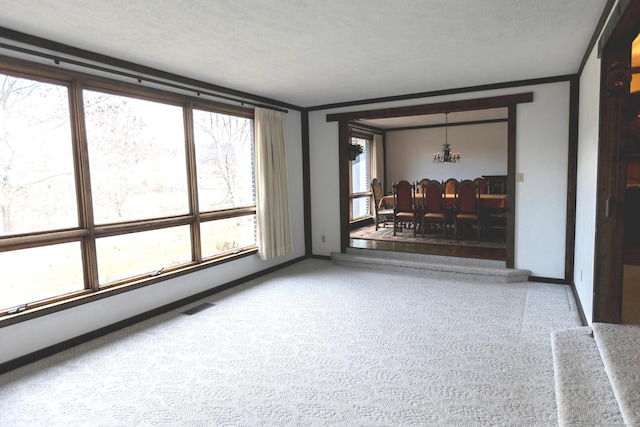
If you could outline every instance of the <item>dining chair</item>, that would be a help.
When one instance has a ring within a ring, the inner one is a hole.
[[[445,201],[443,197],[444,185],[436,180],[430,180],[425,184],[423,185],[422,194],[422,204],[423,210],[421,220],[421,227],[422,235],[424,238],[426,227],[429,223],[439,223],[442,229],[443,237],[446,236],[447,213],[445,206]]]
[[[487,194],[488,189],[486,180],[482,177],[478,177],[473,180],[473,181],[478,187],[479,193],[482,194]]]
[[[485,228],[489,221],[488,220],[490,214],[490,210],[484,208],[482,202],[479,202],[478,213],[481,224],[482,222]],[[486,179],[482,177],[476,177],[473,181],[478,187],[478,191],[480,195],[484,195],[488,194],[488,187]]]
[[[380,203],[382,199],[383,195],[382,187],[378,179],[374,178],[371,183],[371,189],[373,200],[374,212],[374,216],[375,230],[377,231],[381,222],[386,229],[387,220],[392,218],[394,214],[394,210],[391,208],[381,208]]]
[[[415,238],[416,232],[417,214],[415,206],[415,185],[405,180],[401,180],[393,185],[394,207],[394,214],[393,218],[394,222],[394,226],[393,235],[396,235],[397,231],[401,231],[404,224],[413,224],[413,234]]]
[[[464,180],[457,184],[455,196],[456,204],[454,219],[454,238],[457,239],[460,223],[471,223],[476,225],[477,231],[477,236],[476,240],[480,241],[480,230],[479,199],[480,195],[478,186],[471,180]]]
[[[444,183],[444,193],[447,195],[454,195],[455,193],[455,188],[458,182],[459,181],[455,178],[448,178]]]
[[[422,195],[422,192],[423,186],[431,179],[425,178],[422,179],[416,182],[416,196],[421,195]]]

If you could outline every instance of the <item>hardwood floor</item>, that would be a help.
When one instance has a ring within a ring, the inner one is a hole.
[[[354,248],[358,248],[415,253],[460,257],[499,260],[506,260],[506,248],[488,248],[465,245],[460,246],[448,244],[444,245],[425,243],[401,242],[382,239],[364,239],[351,237],[349,245]],[[485,238],[492,239],[492,236],[485,236]]]
[[[350,246],[356,248],[362,248],[413,253],[473,258],[499,260],[506,260],[506,249],[499,249],[470,247],[446,245],[438,245],[422,244],[399,242],[394,242],[379,240],[350,239]]]

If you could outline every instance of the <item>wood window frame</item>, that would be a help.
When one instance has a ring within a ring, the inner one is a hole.
[[[64,86],[68,88],[72,150],[76,189],[76,202],[78,209],[78,227],[0,236],[0,252],[39,247],[71,242],[80,242],[82,249],[82,260],[85,289],[68,294],[52,296],[38,302],[29,302],[17,307],[3,308],[0,312],[0,327],[6,326],[170,279],[199,270],[257,253],[257,245],[203,259],[200,246],[199,224],[204,222],[257,214],[255,205],[201,212],[198,207],[198,194],[195,171],[195,152],[192,115],[193,108],[251,119],[255,116],[251,109],[133,84],[0,55],[0,72],[11,76]],[[189,214],[159,217],[95,226],[91,202],[91,190],[87,141],[84,124],[84,110],[82,93],[84,89],[178,106],[183,108],[185,153],[189,199]],[[191,232],[191,262],[164,269],[161,274],[151,276],[144,274],[118,281],[106,286],[99,286],[95,242],[97,238],[175,227],[189,225]]]
[[[371,197],[371,193],[370,188],[366,191],[354,193],[351,193],[352,183],[352,168],[349,166],[349,219],[350,223],[355,224],[371,219],[374,216],[371,212],[367,215],[363,217],[353,218],[353,203],[354,199],[367,197]],[[369,162],[368,166],[369,170],[369,176],[371,176],[371,159],[373,144],[373,135],[352,128],[350,138],[357,138],[367,140],[369,143]]]

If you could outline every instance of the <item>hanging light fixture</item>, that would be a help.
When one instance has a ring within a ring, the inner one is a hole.
[[[445,113],[445,143],[443,144],[442,153],[434,153],[433,163],[455,163],[461,161],[461,155],[458,153],[451,153],[451,148],[448,142],[448,113]]]

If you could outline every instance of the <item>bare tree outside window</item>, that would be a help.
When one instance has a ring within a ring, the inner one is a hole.
[[[253,153],[253,123],[250,119],[218,113],[194,110],[194,132],[199,201],[200,212],[210,211],[255,205]],[[255,215],[206,222],[201,225],[202,251],[204,257],[227,253],[249,246],[255,245]]]
[[[26,233],[53,231],[78,226],[77,203],[74,175],[73,154],[68,96],[68,87],[0,74],[0,237]],[[0,253],[0,309],[84,289],[79,243],[74,242],[49,246],[43,246]]]
[[[253,133],[252,120],[240,117],[217,113],[194,110],[194,126],[198,179],[200,211],[245,206],[255,205],[255,196],[253,192]]]
[[[83,298],[100,289],[148,281],[169,272],[182,274],[196,266],[254,251],[256,219],[253,155],[253,123],[250,112],[243,108],[225,107],[225,113],[213,113],[219,106],[198,101],[206,111],[193,110],[190,97],[148,89],[131,91],[129,86],[114,82],[96,81],[52,68],[45,74],[26,64],[18,71],[0,75],[0,316],[46,305],[69,298]],[[190,198],[197,195],[201,212],[193,212]],[[186,157],[192,148],[196,154],[195,164]],[[85,182],[91,184],[79,191],[76,184]],[[184,122],[191,111],[194,122]],[[82,99],[81,107],[70,100]]]
[[[157,217],[160,212],[165,216],[188,213],[188,209],[183,116],[181,107],[126,97],[85,90],[83,94],[85,106],[85,116],[95,217],[97,223],[106,223]]]
[[[68,87],[0,74],[0,213],[2,217],[0,235],[47,230],[77,226],[77,215],[68,96]]]

